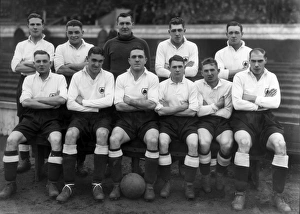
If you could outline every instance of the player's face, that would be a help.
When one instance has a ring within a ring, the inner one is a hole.
[[[37,72],[41,74],[39,75],[44,75],[49,73],[51,65],[50,61],[50,57],[49,59],[48,55],[44,54],[37,54],[34,58],[34,65],[35,67]]]
[[[133,23],[130,16],[126,16],[128,17],[119,17],[117,24],[117,27],[120,35],[125,36],[130,36],[132,32],[133,24]]]
[[[183,76],[185,71],[184,64],[183,62],[179,61],[172,61],[170,65],[170,67],[171,77],[179,79],[182,79]]]
[[[228,39],[229,45],[234,46],[234,45],[238,45],[240,44],[243,33],[242,34],[241,30],[239,26],[230,26],[229,25],[228,30],[226,34]]]
[[[132,70],[137,71],[143,71],[146,63],[147,59],[143,50],[138,50],[132,50],[130,54],[130,58],[128,60]]]
[[[78,26],[68,26],[67,29],[67,36],[69,40],[70,44],[74,45],[72,46],[77,46],[81,44],[84,31]]]
[[[171,24],[171,28],[169,29],[169,33],[171,37],[171,41],[176,44],[182,44],[183,42],[183,37],[185,33],[185,29],[183,28],[182,24],[178,25],[175,25]]]
[[[94,54],[92,53],[88,58],[88,68],[89,72],[93,73],[94,74],[98,74],[100,71],[102,67],[104,59],[104,58],[105,57],[100,54]]]
[[[42,36],[42,32],[44,28],[44,24],[43,26],[42,21],[40,18],[33,18],[29,19],[28,27],[29,29],[29,34],[33,37],[40,37]]]
[[[267,61],[263,54],[260,52],[252,52],[250,58],[250,69],[253,74],[258,77],[259,77],[263,74],[265,66],[265,65]]]
[[[202,75],[207,83],[213,83],[217,81],[218,81],[218,75],[219,71],[217,67],[213,64],[205,64],[202,69]]]

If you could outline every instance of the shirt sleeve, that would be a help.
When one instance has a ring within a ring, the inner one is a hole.
[[[257,104],[257,105],[265,108],[274,109],[279,107],[281,100],[281,95],[280,90],[279,83],[276,76],[274,75],[269,75],[271,76],[267,78],[270,78],[269,85],[269,90],[274,89],[278,90],[277,91],[276,95],[272,97],[267,97],[257,96],[256,101],[255,99],[255,104]]]
[[[158,95],[158,99],[159,101],[156,106],[155,111],[159,111],[163,106],[164,105],[160,103],[163,101],[164,97],[164,91],[165,87],[163,86],[165,86],[161,81],[159,84]]]
[[[68,99],[67,86],[66,80],[64,76],[63,75],[59,75],[62,77],[60,77],[59,90],[60,93],[59,94],[60,96],[67,100]]]
[[[76,102],[76,99],[79,94],[78,85],[79,84],[80,84],[76,77],[76,76],[72,75],[74,76],[72,77],[68,91],[68,97],[67,104],[67,108],[70,110],[82,112],[98,112],[98,109],[96,108],[86,107]]]
[[[216,111],[215,114],[217,116],[223,117],[224,118],[229,119],[231,115],[233,106],[232,105],[232,98],[231,85],[227,90],[224,96],[225,102],[224,100],[225,104],[224,102],[224,108],[222,108]]]
[[[113,102],[114,94],[114,78],[112,74],[108,76],[105,87],[105,95],[103,98],[90,100],[85,100],[85,98],[82,102],[83,106],[87,107],[100,108],[98,109],[106,108],[112,106]]]
[[[232,98],[233,106],[236,110],[251,111],[255,111],[258,109],[258,105],[246,100],[244,100],[242,99],[244,91],[243,84],[241,77],[239,75],[235,75],[233,80],[232,89]]]
[[[153,74],[153,78],[152,76],[149,86],[148,93],[148,100],[150,100],[156,103],[157,104],[159,99],[158,98],[159,82],[159,80],[157,76]]]
[[[189,109],[194,110],[192,111],[198,112],[199,107],[197,95],[197,92],[195,84],[192,81],[192,84],[188,87],[190,87],[189,94]]]
[[[25,77],[22,87],[22,93],[20,97],[20,102],[21,104],[24,100],[28,99],[31,99],[33,96],[32,87],[31,87],[33,83],[32,82],[32,78]]]
[[[22,61],[22,52],[23,52],[21,43],[18,43],[15,49],[14,55],[12,60],[11,63],[11,68],[13,72],[16,72],[16,68],[18,64]]]
[[[229,69],[227,69],[226,70],[225,65],[221,56],[221,52],[219,50],[215,55],[215,60],[217,61],[219,70],[220,70],[218,77],[224,79],[228,79],[229,77]]]
[[[198,66],[199,62],[198,55],[198,48],[196,44],[192,43],[191,44],[190,49],[191,49],[190,53],[191,55],[189,57],[189,61],[193,61],[194,63],[195,64],[191,67],[186,67],[185,70],[185,76],[188,77],[193,77],[197,75],[198,71]]]
[[[63,65],[64,65],[64,59],[63,54],[62,45],[59,45],[56,49],[54,59],[54,63],[55,71],[57,72],[58,69]]]
[[[115,90],[114,99],[114,104],[117,104],[123,102],[123,98],[125,94],[124,86],[123,85],[122,78],[119,78],[122,76],[118,76],[116,80]]]
[[[204,105],[203,104],[203,100],[204,100],[202,95],[199,91],[198,89],[198,95],[197,93],[199,108],[197,114],[198,117],[206,116],[207,115],[214,114],[217,110],[218,108],[214,105],[216,104]]]
[[[166,60],[165,57],[164,48],[162,43],[159,43],[158,47],[157,47],[155,63],[155,71],[158,77],[163,77],[168,78],[170,75],[170,71],[168,69],[164,68]]]

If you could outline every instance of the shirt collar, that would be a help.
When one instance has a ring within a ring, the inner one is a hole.
[[[250,71],[250,66],[247,71],[247,73],[253,77],[255,77],[251,70]],[[264,74],[263,72],[262,76],[266,76],[269,72],[265,67],[264,70]]]
[[[31,39],[32,36],[30,34],[28,37],[28,41],[31,42],[33,42]],[[44,40],[45,36],[45,34],[42,34],[42,36],[41,40],[38,41],[38,42],[42,40]]]
[[[86,46],[86,41],[85,43],[84,39],[82,39],[82,43],[80,47],[77,49],[81,49],[79,48]],[[69,41],[69,39],[67,42],[70,47],[75,48]]]
[[[222,86],[222,79],[219,78],[218,84],[213,88],[211,89],[216,89]],[[211,88],[211,87],[205,80],[204,78],[203,80],[204,84],[209,87]]]
[[[148,71],[149,72],[146,67],[143,68],[145,68],[143,73],[140,77],[144,75],[148,75]],[[133,75],[131,71],[130,66],[127,70],[127,71],[133,78]]]
[[[40,75],[36,70],[35,76],[37,77],[42,81],[46,81],[51,78],[52,78],[53,74],[52,75],[51,69],[48,76],[45,80],[43,80],[41,79]]]
[[[241,41],[242,45],[238,48],[240,49],[242,48],[245,47],[245,43],[242,39]],[[233,48],[230,44],[229,46],[229,41],[227,41],[227,46]]]
[[[183,36],[183,44],[181,44],[180,48],[187,40],[185,36]],[[175,47],[172,43],[171,40],[171,36],[168,41],[169,43],[170,44]]]
[[[169,80],[169,84],[173,85],[171,84],[173,84],[177,85],[175,84],[185,84],[183,83],[187,80],[186,79],[184,75],[183,78],[181,82],[175,83],[171,78],[170,76]]]

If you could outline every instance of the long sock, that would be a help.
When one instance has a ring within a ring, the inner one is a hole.
[[[246,191],[247,187],[248,176],[249,172],[249,167],[250,163],[249,154],[244,153],[236,152],[234,163],[235,163],[235,175],[236,181],[235,186],[237,191],[240,192]]]
[[[74,184],[75,182],[75,168],[77,157],[77,152],[76,145],[68,145],[64,144],[63,151],[63,171],[65,183],[70,184]]]
[[[62,152],[60,151],[51,151],[51,152],[48,159],[48,180],[52,182],[56,182],[60,179],[59,178],[62,168]]]
[[[185,159],[184,164],[186,168],[185,169],[185,178],[184,180],[189,183],[193,183],[195,179],[196,173],[199,166],[199,158],[198,156],[194,156],[186,155]]]
[[[29,150],[29,145],[25,144],[19,144],[19,150],[20,156],[22,160],[27,159],[30,157],[30,151],[29,153],[30,148]]]
[[[224,174],[224,173],[229,165],[230,165],[231,158],[231,154],[227,155],[224,155],[220,150],[217,156],[217,164],[216,169],[217,173]]]
[[[145,173],[144,178],[146,183],[152,184],[155,182],[157,174],[158,162],[159,157],[159,153],[157,150],[155,151],[146,150],[145,157]]]
[[[94,153],[94,171],[93,182],[96,183],[101,183],[104,177],[105,172],[108,161],[108,147],[107,145],[103,146],[96,144],[95,150]]]
[[[123,154],[121,149],[117,149],[115,150],[109,150],[109,166],[111,170],[111,176],[114,183],[120,183],[122,179],[122,156]]]
[[[286,155],[283,156],[279,155],[274,155],[274,156],[272,164],[273,175],[272,173],[273,181],[273,191],[278,192],[276,193],[281,193],[284,191],[285,181],[286,183],[286,178],[288,171],[288,156]]]
[[[170,180],[171,176],[171,167],[172,161],[170,153],[165,153],[167,154],[161,154],[159,155],[159,159],[158,161],[159,165],[160,177],[165,181],[166,181]]]
[[[200,171],[202,175],[208,175],[210,172],[210,168],[211,156],[211,152],[210,152],[206,154],[204,154],[200,153],[199,156],[200,167]]]
[[[19,159],[18,153],[16,149],[15,151],[5,151],[4,153],[3,160],[4,164],[4,168],[5,180],[8,181],[15,181],[16,179],[17,171],[17,167]]]

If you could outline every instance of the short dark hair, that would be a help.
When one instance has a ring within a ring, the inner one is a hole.
[[[228,23],[226,27],[226,31],[228,32],[228,28],[231,26],[239,26],[241,31],[242,32],[243,32],[243,28],[242,24],[239,24],[241,23],[234,21],[232,21]]]
[[[172,61],[176,61],[183,62],[184,65],[184,61],[183,57],[182,57],[178,55],[176,55],[172,56],[169,60],[169,65],[171,65]]]
[[[202,69],[204,65],[209,64],[213,64],[217,67],[215,68],[218,68],[218,64],[216,60],[214,58],[210,57],[205,59],[201,62],[202,66]]]
[[[34,55],[34,57],[39,54],[40,55],[47,55],[50,60],[50,55],[48,54],[49,53],[43,50],[38,50],[36,51],[35,51],[33,55]]]
[[[261,48],[255,48],[251,50],[249,54],[249,60],[251,58],[251,54],[255,52],[255,53],[259,53],[258,52],[263,54],[264,58],[267,58],[267,54],[265,50]]]
[[[78,20],[73,19],[73,20],[68,21],[66,25],[66,28],[70,26],[79,26],[82,30],[83,25],[82,22],[81,22]]]
[[[42,20],[42,24],[44,24],[44,20],[41,15],[40,15],[36,13],[31,13],[27,18],[27,22],[29,25],[29,20],[32,18],[38,18]]]
[[[171,25],[178,25],[182,24],[183,28],[185,27],[185,21],[180,17],[175,17],[171,19],[169,23],[169,29],[171,29]]]
[[[134,46],[130,49],[129,56],[130,57],[131,52],[134,50],[142,50],[143,51],[145,56],[146,56],[144,48],[140,46]]]
[[[133,22],[133,17],[131,13],[120,13],[117,17],[116,21],[117,19],[117,24],[118,22],[120,17],[126,18],[124,17],[130,17],[131,18],[131,22]]]
[[[89,57],[93,54],[98,54],[104,56],[104,52],[103,48],[102,48],[95,46],[91,48],[90,49],[88,52],[88,57]]]

